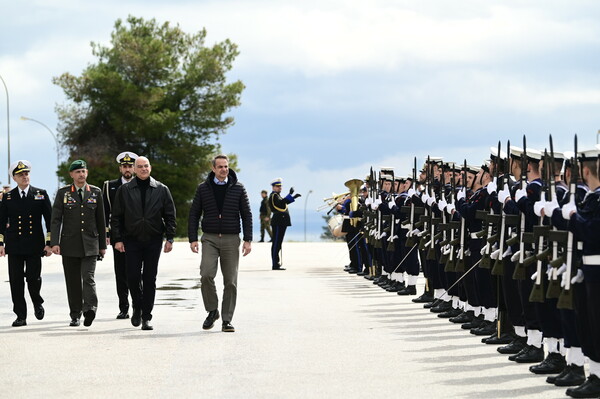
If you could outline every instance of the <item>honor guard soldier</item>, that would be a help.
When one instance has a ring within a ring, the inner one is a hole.
[[[104,182],[103,189],[103,194],[107,244],[115,244],[111,242],[110,222],[111,215],[116,193],[120,186],[129,182],[133,177],[135,160],[139,156],[132,152],[122,152],[116,158],[121,176],[117,179]],[[125,254],[116,250],[113,245],[114,263],[114,267],[117,293],[119,300],[119,307],[120,311],[116,318],[119,319],[125,319],[129,318],[128,312],[129,308],[129,299],[128,301],[129,291],[127,282]]]
[[[24,295],[24,278],[26,279],[28,288],[33,305],[35,317],[39,320],[43,319],[45,311],[42,305],[44,301],[40,294],[42,281],[41,276],[41,256],[51,256],[51,251],[49,239],[50,232],[51,204],[46,190],[31,186],[29,174],[32,165],[27,161],[23,160],[13,163],[10,167],[13,178],[17,185],[14,189],[5,193],[0,204],[0,256],[8,255],[9,278],[14,311],[17,317],[12,326],[17,327],[26,325],[27,307]],[[47,227],[47,233],[45,238],[42,226],[42,217]]]
[[[288,195],[284,197],[280,195],[282,188],[282,178],[278,178],[271,181],[272,191],[269,197],[269,205],[273,213],[271,219],[271,225],[273,234],[272,239],[271,258],[272,256],[272,270],[284,270],[286,269],[281,267],[280,258],[280,252],[287,227],[292,225],[287,205],[293,203],[295,199],[301,196],[300,194],[294,194],[294,188],[290,188]]]
[[[86,162],[82,160],[77,160],[71,163],[69,170],[73,183],[59,189],[56,195],[52,209],[51,230],[55,233],[51,235],[52,252],[62,256],[62,260],[66,284],[71,319],[70,326],[79,326],[82,312],[84,317],[84,326],[90,326],[95,317],[98,303],[95,284],[95,275],[96,261],[104,256],[106,250],[105,221],[102,193],[100,188],[87,184],[88,171]]]

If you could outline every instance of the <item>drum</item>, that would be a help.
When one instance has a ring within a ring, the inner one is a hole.
[[[342,215],[333,215],[328,221],[328,225],[331,232],[334,237],[342,237],[346,235],[346,233],[342,231],[342,227],[343,221],[344,219]]]

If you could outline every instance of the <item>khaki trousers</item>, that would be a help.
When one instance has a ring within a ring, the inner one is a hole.
[[[237,296],[237,282],[239,259],[239,255],[241,239],[238,234],[220,234],[204,233],[201,238],[202,250],[202,256],[200,268],[201,282],[201,290],[204,304],[206,311],[212,311],[218,309],[218,297],[214,280],[217,274],[218,262],[220,258],[221,271],[223,276],[224,286],[221,310],[222,322],[231,322],[235,308]]]

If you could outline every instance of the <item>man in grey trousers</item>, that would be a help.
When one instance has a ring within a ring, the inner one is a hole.
[[[188,234],[191,250],[195,253],[199,251],[198,232],[201,217],[202,238],[202,256],[200,268],[202,294],[205,308],[209,314],[203,324],[203,330],[211,329],[220,316],[218,309],[218,298],[214,280],[216,276],[219,257],[224,281],[224,289],[221,309],[222,317],[222,331],[227,332],[236,331],[231,323],[236,305],[240,240],[239,233],[243,231],[242,253],[244,257],[251,252],[252,230],[252,216],[248,197],[245,188],[237,179],[236,173],[229,168],[227,155],[217,155],[212,161],[212,171],[206,180],[198,186],[190,211],[188,223]],[[240,230],[240,219],[243,228]]]

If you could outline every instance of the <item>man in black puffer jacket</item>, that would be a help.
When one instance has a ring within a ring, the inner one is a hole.
[[[224,288],[221,312],[223,317],[222,332],[235,332],[231,322],[236,304],[240,238],[240,218],[243,226],[243,242],[242,253],[244,257],[251,252],[252,230],[252,216],[248,197],[245,188],[237,179],[235,172],[229,169],[227,155],[217,155],[212,161],[212,171],[205,182],[198,186],[190,211],[188,223],[188,234],[191,250],[195,253],[199,251],[198,236],[198,229],[202,215],[201,229],[203,233],[201,238],[202,246],[202,256],[200,268],[201,282],[201,290],[206,311],[209,312],[202,328],[206,330],[211,329],[219,318],[218,299],[214,280],[216,276],[218,259],[220,260],[224,283]]]

